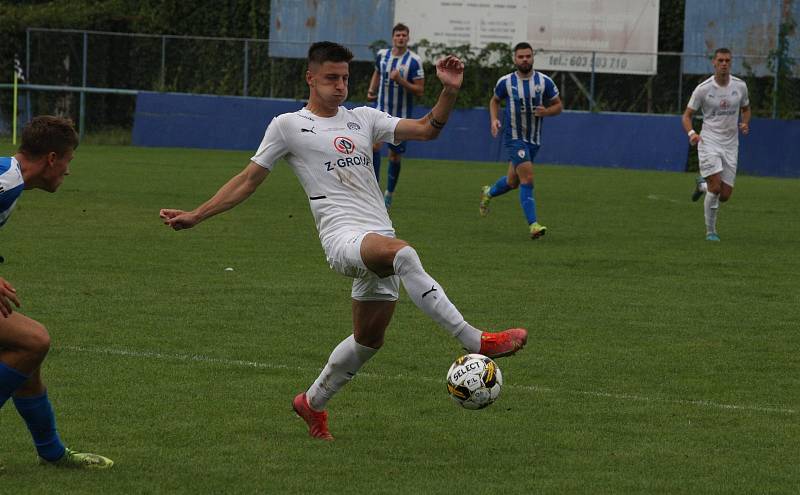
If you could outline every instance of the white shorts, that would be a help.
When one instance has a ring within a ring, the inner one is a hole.
[[[396,301],[399,296],[399,277],[395,275],[381,278],[366,267],[360,253],[360,246],[365,236],[370,233],[374,233],[394,238],[394,233],[390,231],[385,232],[357,231],[351,230],[340,233],[326,239],[323,246],[329,266],[338,273],[354,279],[351,294],[352,298],[359,301]]]
[[[700,175],[705,178],[715,174],[720,173],[722,182],[734,187],[737,170],[738,154],[738,147],[733,147],[733,149],[724,149],[720,147],[707,145],[701,142],[698,146],[699,168]]]

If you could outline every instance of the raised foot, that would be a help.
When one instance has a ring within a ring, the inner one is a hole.
[[[489,193],[490,191],[490,186],[484,185],[481,189],[481,197],[479,207],[480,216],[485,217],[489,214],[489,205],[491,197]]]
[[[545,235],[547,230],[547,227],[540,224],[537,222],[533,222],[535,223],[530,224],[530,237],[534,240],[539,238]]]
[[[524,348],[527,342],[527,330],[520,328],[513,328],[501,332],[493,333],[483,332],[481,336],[481,344],[479,353],[492,358],[498,358],[512,355]]]

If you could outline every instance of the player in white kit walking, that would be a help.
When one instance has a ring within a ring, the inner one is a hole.
[[[687,134],[691,145],[698,145],[700,177],[697,182],[691,201],[697,201],[705,192],[704,211],[706,230],[706,241],[720,241],[716,227],[717,213],[721,202],[726,202],[732,195],[736,175],[738,159],[738,130],[744,135],[749,134],[749,124],[751,116],[747,86],[744,81],[730,74],[732,54],[728,48],[720,48],[715,51],[713,61],[714,75],[697,86],[692,95],[682,118],[683,127]],[[692,115],[699,110],[703,113],[703,123],[701,132],[697,133],[692,126]]]
[[[444,88],[431,112],[421,119],[401,119],[367,106],[349,110],[342,106],[348,95],[349,62],[353,55],[346,47],[332,42],[318,42],[311,45],[308,56],[308,69],[305,76],[310,92],[307,106],[296,112],[279,115],[271,121],[259,148],[245,169],[222,186],[213,197],[192,211],[162,209],[159,213],[165,224],[176,230],[189,228],[244,201],[266,178],[281,157],[287,161],[304,188],[329,265],[340,274],[353,278],[352,293],[353,332],[333,350],[324,369],[308,390],[294,397],[293,408],[306,422],[311,436],[325,440],[334,439],[328,430],[326,404],[382,346],[386,329],[394,312],[401,282],[412,300],[420,309],[454,336],[466,350],[496,357],[510,355],[521,349],[527,341],[527,330],[516,328],[497,333],[482,332],[468,323],[447,297],[442,287],[426,273],[415,250],[406,242],[396,238],[371,163],[372,143],[435,139],[450,115],[463,80],[463,62],[451,56],[437,62],[436,72]]]

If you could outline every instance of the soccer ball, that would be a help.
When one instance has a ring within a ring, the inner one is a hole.
[[[472,410],[485,408],[496,400],[499,396],[503,382],[502,374],[499,368],[491,358],[480,354],[468,354],[458,358],[451,366],[447,375],[447,387],[450,397],[461,407]]]

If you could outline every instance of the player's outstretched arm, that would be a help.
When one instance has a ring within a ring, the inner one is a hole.
[[[186,211],[175,209],[160,209],[160,216],[165,224],[176,230],[188,229],[208,218],[222,212],[229,210],[249,197],[266,178],[270,171],[251,161],[246,168],[223,185],[212,198],[191,211]]]
[[[17,307],[20,307],[20,303],[16,293],[16,289],[4,279],[0,277],[0,313],[4,317],[8,317],[13,312],[12,303]]]
[[[436,65],[437,76],[444,86],[439,98],[430,113],[421,119],[402,119],[398,124],[395,130],[395,141],[416,140],[428,140],[435,139],[444,127],[454,106],[459,91],[463,81],[464,64],[456,57],[452,55],[438,61]]]

